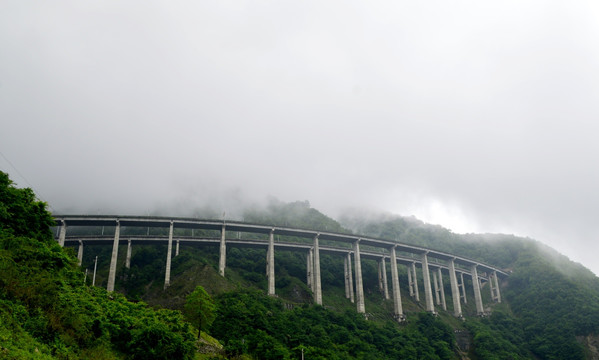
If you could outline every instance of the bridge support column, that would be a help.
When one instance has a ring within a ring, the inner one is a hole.
[[[410,297],[414,297],[413,282],[412,277],[412,273],[411,268],[408,264],[407,269],[408,281],[409,293]]]
[[[417,301],[419,301],[419,293],[418,282],[417,278],[416,265],[414,261],[411,266],[412,270],[412,276],[413,284],[412,282],[415,299]],[[409,267],[408,270],[409,271],[410,271]]]
[[[359,243],[360,239],[354,242],[354,255],[356,278],[356,292],[357,302],[356,300],[357,308],[357,313],[365,313],[365,309],[364,296],[362,276],[361,267],[360,252]]]
[[[267,266],[268,288],[268,295],[273,296],[275,295],[275,276],[274,253],[274,228],[269,235],[269,240],[267,256]]]
[[[493,301],[494,302],[496,298],[495,295],[494,283],[493,278],[493,273],[490,273],[488,276],[489,289],[490,291],[491,301]]]
[[[455,269],[454,259],[449,259],[449,273],[453,304],[454,316],[461,318],[462,314],[460,300],[460,294],[456,276]]]
[[[172,220],[170,223],[169,234],[167,251],[166,268],[165,275],[164,290],[166,290],[170,285],[170,274],[171,268],[172,248],[172,244],[174,228],[174,224]]]
[[[480,284],[477,272],[477,265],[475,264],[471,266],[471,274],[474,294],[476,309],[477,311],[477,315],[481,316],[484,315],[484,310],[482,302],[482,298],[480,290]]]
[[[83,244],[82,240],[79,240],[78,257],[78,264],[80,267],[82,263],[83,253]]]
[[[107,291],[111,292],[114,291],[116,273],[116,269],[118,254],[118,250],[120,234],[120,223],[117,219],[116,223],[114,239],[110,266],[109,271],[108,282],[107,287]]]
[[[92,282],[92,286],[95,286],[96,272],[97,268],[97,264],[98,256],[95,257],[94,265],[94,269]]]
[[[179,254],[179,238],[177,238],[176,243],[175,257],[176,256],[180,255]]]
[[[314,269],[313,271],[314,275],[314,295],[316,304],[322,305],[322,291],[321,284],[320,267],[319,244],[319,238],[318,240],[319,235],[314,236],[314,257],[313,261]]]
[[[348,279],[349,287],[350,301],[351,303],[355,303],[354,287],[353,275],[352,266],[351,252],[347,253],[348,273]]]
[[[404,321],[405,319],[403,312],[401,300],[400,288],[399,283],[399,277],[397,267],[396,251],[395,246],[390,248],[391,254],[390,258],[392,287],[394,307],[394,315],[397,321]]]
[[[433,283],[435,298],[435,302],[436,306],[440,306],[441,305],[440,298],[440,291],[439,287],[438,280],[437,272],[433,270],[432,274],[433,276]]]
[[[462,297],[465,305],[466,303],[467,305],[467,300],[465,284],[463,276],[463,273],[460,273],[460,278],[461,282],[460,286],[462,291]]]
[[[422,266],[423,276],[425,295],[426,311],[433,313],[435,313],[432,290],[430,280],[430,276],[428,264],[427,254],[425,251],[422,255]]]
[[[350,297],[349,286],[349,280],[348,265],[348,261],[347,257],[344,257],[344,282],[345,288],[344,286],[345,291],[345,295],[346,299],[349,299]]]
[[[314,290],[313,271],[313,250],[314,249],[310,248],[307,254],[307,274],[306,272],[307,280],[307,286],[312,290],[313,294],[315,289]]]
[[[498,278],[496,271],[494,271],[493,274],[493,279],[495,284],[496,294],[496,299],[495,299],[497,303],[501,303],[501,297],[499,285]]]
[[[386,266],[386,262],[384,256],[379,262],[379,283],[381,286],[381,290],[386,300],[389,300],[389,295],[387,277]]]
[[[219,269],[219,274],[224,277],[225,276],[226,256],[226,251],[225,234],[226,236],[225,224],[222,225],[221,233],[220,248]]]
[[[127,249],[126,260],[125,267],[128,269],[130,269],[131,253],[131,239],[128,239]]]
[[[65,221],[62,221],[62,224],[60,228],[59,238],[58,241],[60,246],[63,247],[64,247],[64,245],[66,237],[66,228],[67,226]]]
[[[446,312],[447,308],[445,296],[443,280],[442,272],[441,268],[438,268],[438,279],[440,292],[441,304],[442,307]]]

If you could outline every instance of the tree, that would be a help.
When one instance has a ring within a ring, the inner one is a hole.
[[[215,310],[216,308],[214,303],[209,295],[202,286],[197,286],[195,290],[187,296],[184,311],[188,320],[198,328],[198,339],[200,338],[202,329],[204,330],[211,325],[215,318]]]

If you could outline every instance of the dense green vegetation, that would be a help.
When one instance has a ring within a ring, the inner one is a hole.
[[[247,352],[261,359],[280,359],[299,358],[302,348],[307,359],[450,359],[454,358],[453,347],[454,342],[452,329],[438,319],[429,314],[421,313],[413,323],[401,328],[389,322],[382,326],[366,320],[354,311],[346,311],[341,314],[329,311],[322,307],[305,305],[286,310],[281,300],[265,296],[261,291],[238,291],[219,295],[216,299],[218,306],[218,321],[213,324],[211,333],[225,343],[228,351],[233,354]]]
[[[178,311],[164,309],[154,310],[142,303],[130,303],[124,296],[117,293],[108,293],[100,288],[91,288],[83,285],[84,276],[71,253],[64,250],[53,240],[49,227],[53,221],[44,204],[36,200],[32,190],[15,188],[6,174],[0,173],[0,358],[18,359],[41,358],[79,358],[108,359],[117,358],[140,359],[192,359],[195,353],[194,330],[182,317]]]
[[[423,312],[422,304],[409,297],[404,266],[399,267],[403,304],[408,322],[398,325],[392,318],[392,301],[383,300],[378,287],[377,262],[363,259],[362,266],[368,320],[356,313],[354,305],[344,298],[343,261],[339,256],[321,255],[321,270],[325,307],[313,305],[311,292],[305,283],[306,269],[305,253],[278,251],[275,258],[277,298],[266,296],[266,250],[228,247],[226,277],[217,274],[218,252],[212,247],[182,247],[180,254],[172,259],[171,286],[163,291],[165,246],[135,246],[129,270],[121,266],[117,273],[116,294],[104,290],[110,247],[97,247],[84,253],[83,268],[90,266],[95,256],[99,255],[97,287],[92,287],[74,258],[74,251],[57,246],[49,229],[54,221],[30,189],[15,188],[5,173],[0,173],[0,358],[189,359],[196,358],[277,359],[339,359],[471,359],[580,359],[593,357],[578,339],[599,333],[599,279],[588,270],[535,241],[507,235],[456,235],[441,227],[425,224],[415,219],[396,216],[345,216],[339,223],[310,207],[308,202],[284,203],[274,200],[265,207],[244,209],[244,221],[338,232],[354,232],[459,254],[503,267],[512,273],[502,286],[503,304],[491,304],[484,286],[485,305],[492,315],[485,318],[476,318],[472,302],[462,307],[467,319],[461,322],[451,315],[451,292],[446,278],[445,290],[449,312],[440,311],[437,317]],[[202,329],[202,340],[205,355],[196,352],[198,329]],[[140,229],[124,228],[121,234],[134,233]],[[219,232],[204,232],[202,236],[217,237]],[[142,229],[160,234],[167,229]],[[72,229],[92,233],[99,229]],[[208,336],[204,332],[216,337],[224,347]],[[119,251],[121,265],[125,251]],[[109,235],[113,228],[101,229]],[[142,300],[155,307],[150,309]]]
[[[456,235],[438,226],[427,225],[415,219],[392,216],[369,220],[359,217],[345,217],[342,223],[358,232],[373,236],[384,237],[463,255],[510,269],[512,273],[503,292],[504,301],[509,304],[509,312],[494,312],[490,319],[467,322],[467,327],[473,333],[474,353],[485,359],[528,358],[532,355],[542,359],[583,359],[585,355],[583,348],[575,337],[599,334],[599,279],[588,270],[536,241],[507,235]]]

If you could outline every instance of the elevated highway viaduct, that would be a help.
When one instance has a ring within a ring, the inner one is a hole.
[[[275,273],[274,258],[276,250],[300,251],[306,254],[306,282],[312,290],[315,303],[322,305],[322,286],[320,272],[320,253],[327,253],[344,257],[345,296],[356,304],[357,311],[365,314],[364,291],[362,279],[361,258],[374,259],[379,263],[379,286],[386,299],[393,298],[393,312],[396,319],[401,322],[404,318],[399,284],[398,263],[407,267],[409,293],[416,301],[420,301],[417,266],[421,268],[425,310],[436,313],[435,305],[447,310],[443,282],[443,273],[448,274],[453,303],[453,312],[456,317],[462,317],[461,303],[467,303],[464,275],[471,278],[476,310],[479,315],[484,315],[484,311],[481,293],[481,281],[486,281],[489,285],[492,301],[501,302],[499,281],[509,275],[497,267],[457,255],[383,239],[379,239],[353,234],[348,234],[275,226],[253,224],[241,222],[146,216],[84,215],[54,215],[57,227],[56,237],[61,246],[79,246],[78,257],[81,262],[84,245],[112,245],[112,250],[107,289],[114,292],[119,245],[127,245],[126,268],[130,265],[131,245],[168,244],[164,288],[170,286],[171,257],[179,255],[179,245],[211,245],[219,247],[219,274],[224,277],[226,269],[227,246],[240,247],[259,247],[267,249],[267,262],[268,295],[275,295]],[[115,234],[69,235],[68,228],[112,227]],[[149,235],[149,231],[144,235],[127,235],[125,229],[132,228],[162,228],[162,235]],[[194,236],[195,230],[210,230],[221,237]],[[386,263],[390,263],[391,281],[391,295],[389,295]],[[186,236],[175,235],[175,228],[180,233],[182,229],[188,229]]]

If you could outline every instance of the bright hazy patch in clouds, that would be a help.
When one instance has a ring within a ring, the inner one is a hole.
[[[380,209],[418,217],[460,232],[505,232],[538,238],[599,273],[599,265],[592,254],[599,252],[597,216],[599,212],[599,143],[595,140],[599,129],[599,5],[593,2],[526,1],[310,2],[157,2],[139,1],[37,2],[18,0],[0,4],[0,120],[0,150],[58,211],[146,213],[157,210],[182,213],[209,203],[232,209],[236,203],[263,201],[269,194],[285,201],[309,200],[315,207],[333,215],[346,207]],[[9,165],[0,158],[0,166],[19,182]]]
[[[416,210],[413,214],[418,218],[426,222],[432,224],[439,224],[451,230],[456,233],[475,233],[480,231],[473,221],[473,219],[464,214],[461,208],[456,206],[447,205],[439,201],[433,201],[428,204],[428,207],[424,207]]]

